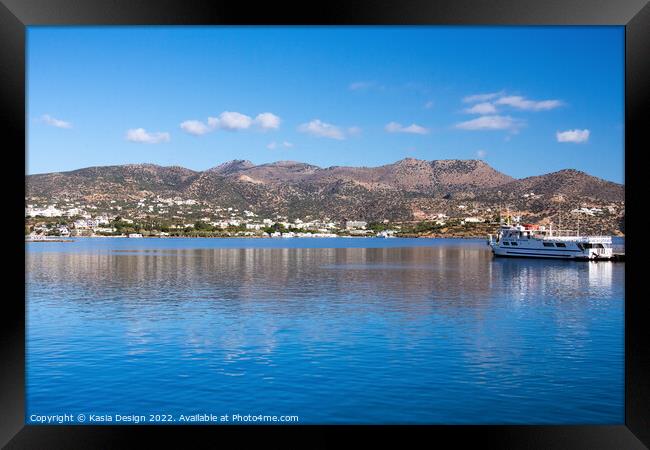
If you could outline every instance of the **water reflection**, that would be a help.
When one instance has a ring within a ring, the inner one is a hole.
[[[153,252],[148,251],[104,254],[72,253],[46,253],[29,255],[27,262],[28,289],[52,291],[48,297],[49,301],[65,301],[69,299],[95,307],[98,302],[118,302],[140,306],[150,303],[182,304],[194,301],[222,302],[223,307],[236,307],[251,299],[260,304],[273,299],[273,308],[282,310],[301,306],[294,300],[325,296],[331,305],[350,302],[349,296],[366,307],[391,308],[414,313],[432,307],[442,310],[452,308],[470,308],[475,311],[489,306],[495,291],[521,302],[537,301],[540,293],[553,302],[588,298],[598,289],[600,297],[612,295],[613,263],[588,263],[546,260],[494,259],[488,250],[475,247],[432,247],[427,248],[405,248],[255,249],[201,249]],[[309,308],[308,302],[300,302],[304,308]]]
[[[162,248],[103,251],[29,253],[27,257],[29,405],[42,411],[66,405],[73,407],[115,408],[115,390],[129,388],[123,406],[137,409],[205,407],[276,409],[281,406],[302,415],[306,421],[325,423],[470,422],[515,423],[532,415],[541,422],[562,422],[568,415],[584,422],[622,417],[622,356],[623,264],[493,258],[485,245],[464,242],[445,245],[381,248]],[[128,377],[137,375],[139,382],[134,387]]]

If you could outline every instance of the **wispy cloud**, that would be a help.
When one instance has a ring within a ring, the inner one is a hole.
[[[430,130],[422,126],[416,124],[412,124],[408,126],[404,126],[396,122],[390,122],[385,126],[385,130],[390,133],[403,133],[418,134],[422,135],[427,134],[431,131]]]
[[[579,129],[574,129],[561,132],[560,131],[556,132],[556,138],[558,142],[563,143],[582,143],[587,142],[590,136],[590,130],[586,129],[581,130]]]
[[[513,118],[509,116],[491,115],[485,115],[487,116],[482,116],[475,119],[458,123],[454,127],[465,130],[507,130],[515,132],[526,124],[521,120]]]
[[[470,95],[463,98],[463,102],[466,103],[485,102],[500,96],[503,95],[503,91],[498,91],[500,92],[496,92],[480,94]]]
[[[475,104],[471,107],[464,110],[466,113],[475,114],[493,114],[497,112],[496,107],[492,103],[488,102],[484,102]]]
[[[356,126],[350,126],[352,127],[348,127],[347,131],[348,135],[353,136],[358,136],[362,133],[362,129],[360,127]]]
[[[535,111],[551,110],[563,105],[563,101],[554,99],[550,100],[535,101],[527,99],[521,96],[504,96],[496,100],[494,104],[501,105],[505,105],[522,110]]]
[[[357,81],[349,84],[347,88],[351,91],[360,91],[372,89],[383,89],[383,86],[375,81]]]
[[[345,140],[345,135],[341,128],[337,126],[327,123],[323,122],[319,119],[315,119],[311,121],[303,124],[298,127],[298,131],[305,133],[310,134],[317,137],[322,137],[339,140]]]
[[[48,114],[45,114],[41,116],[40,121],[48,125],[53,126],[59,128],[68,129],[72,128],[72,123],[62,120],[53,117]]]
[[[478,159],[484,159],[487,155],[487,151],[483,149],[480,149],[476,151],[476,154],[475,154]]]
[[[505,106],[521,110],[532,111],[543,111],[558,108],[564,104],[562,100],[554,99],[540,100],[540,101],[528,99],[520,95],[505,95],[504,91],[472,95],[465,97],[461,100],[465,103],[477,103],[464,111],[468,113],[487,114],[492,114],[496,112],[495,105]]]
[[[431,101],[428,101],[423,105],[424,109],[429,109],[433,108],[434,104],[434,102],[430,100]]]
[[[278,129],[280,126],[281,120],[279,116],[269,112],[260,113],[254,119],[250,116],[239,112],[229,111],[225,111],[215,117],[208,117],[207,123],[197,120],[188,120],[181,123],[180,126],[185,132],[198,136],[206,134],[219,129],[229,131],[237,131],[246,130],[254,128],[264,131]]]
[[[273,141],[267,145],[267,148],[272,150],[278,148],[282,147],[283,148],[291,148],[293,147],[293,143],[286,141],[281,142],[281,143],[274,141]]]
[[[134,129],[129,129],[126,134],[125,138],[129,141],[138,143],[155,144],[165,142],[169,142],[171,138],[170,134],[167,132],[148,132],[143,128],[138,128]]]

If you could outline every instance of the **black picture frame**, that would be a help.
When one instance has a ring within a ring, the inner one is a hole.
[[[5,205],[12,214],[6,224],[6,258],[9,262],[2,304],[0,392],[0,444],[9,448],[125,448],[135,439],[151,439],[195,447],[214,447],[226,439],[237,439],[241,447],[251,438],[263,439],[262,443],[289,446],[319,447],[344,445],[351,433],[363,432],[365,438],[385,443],[391,440],[401,444],[417,440],[433,444],[452,441],[456,446],[469,443],[501,448],[621,448],[632,449],[650,446],[650,392],[648,316],[641,263],[643,256],[641,220],[647,187],[642,158],[650,147],[647,114],[650,83],[650,4],[645,0],[565,0],[561,2],[545,2],[529,0],[471,0],[341,1],[315,2],[309,6],[291,3],[263,3],[257,4],[184,0],[0,0],[0,98],[5,162],[2,179]],[[597,426],[382,426],[375,427],[315,426],[188,426],[25,426],[25,304],[20,272],[24,267],[23,215],[25,162],[25,27],[39,25],[206,25],[347,25],[620,25],[625,26],[625,103],[626,287],[625,314],[625,425]]]

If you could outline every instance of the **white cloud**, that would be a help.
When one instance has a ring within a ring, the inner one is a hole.
[[[154,144],[164,142],[169,142],[171,138],[169,133],[165,132],[148,132],[142,128],[135,129],[129,129],[126,134],[126,140],[133,142],[141,143]]]
[[[483,94],[479,94],[467,96],[463,98],[463,102],[466,103],[485,102],[489,100],[493,99],[503,94],[503,90],[499,92],[487,93]]]
[[[556,132],[556,137],[558,142],[562,143],[566,142],[577,143],[583,143],[588,141],[590,134],[590,130],[586,129],[581,130],[579,129],[574,129],[561,132],[560,131]]]
[[[262,130],[278,129],[281,121],[280,117],[270,112],[259,113],[254,119],[247,115],[238,112],[228,111],[224,111],[216,117],[208,117],[207,124],[197,120],[188,120],[181,123],[180,125],[183,130],[194,135],[202,135],[218,129],[233,131],[246,130],[251,128],[255,125]]]
[[[503,105],[522,110],[533,111],[541,111],[554,109],[559,107],[564,104],[561,100],[553,99],[537,101],[528,99],[519,95],[505,95],[504,91],[465,96],[462,101],[465,103],[478,103],[473,107],[465,110],[465,112],[483,114],[489,114],[497,112],[493,105]]]
[[[424,109],[430,109],[434,106],[434,102],[432,101],[428,101],[423,105]]]
[[[476,153],[476,157],[480,159],[484,159],[487,155],[487,151],[482,149],[478,149]]]
[[[238,112],[224,111],[217,117],[208,117],[208,124],[212,127],[232,131],[244,130],[249,128],[253,123],[253,119],[249,116]]]
[[[255,119],[255,123],[264,130],[277,129],[279,128],[281,120],[280,117],[269,112],[265,112],[257,115]]]
[[[521,96],[506,96],[498,98],[495,103],[498,105],[505,105],[524,110],[535,111],[550,110],[563,105],[562,101],[558,100],[551,100],[535,101],[526,99]]]
[[[390,122],[385,126],[385,130],[390,133],[404,133],[419,134],[423,135],[429,133],[429,129],[416,124],[412,124],[408,126],[403,126],[396,122]]]
[[[211,131],[213,129],[201,121],[195,120],[189,120],[181,123],[180,127],[186,132],[197,136],[205,134]]]
[[[72,128],[72,124],[69,122],[63,120],[57,119],[53,117],[48,114],[44,114],[40,119],[45,124],[59,128],[69,129]]]
[[[467,113],[474,114],[493,114],[497,112],[495,107],[492,103],[486,102],[478,103],[474,105],[470,108],[463,110]]]
[[[302,124],[298,127],[298,131],[310,134],[319,137],[324,137],[333,139],[342,140],[346,138],[342,130],[337,126],[323,122],[319,119],[315,119],[307,123]]]
[[[286,141],[281,142],[283,143],[279,143],[275,141],[273,141],[266,146],[267,148],[272,150],[280,147],[287,148],[291,148],[293,147],[293,143]]]
[[[515,132],[524,125],[523,121],[508,116],[492,115],[488,115],[467,121],[458,123],[454,126],[459,129],[468,130],[509,130]]]

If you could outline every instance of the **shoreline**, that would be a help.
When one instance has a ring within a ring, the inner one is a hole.
[[[96,239],[158,239],[269,239],[273,240],[294,239],[392,239],[396,238],[401,239],[448,239],[471,240],[485,240],[488,235],[467,235],[463,236],[453,235],[448,236],[440,235],[418,235],[396,236],[388,238],[382,238],[375,236],[353,236],[347,235],[343,236],[329,237],[318,236],[282,237],[248,236],[145,236],[133,238],[126,236],[104,236],[97,235],[93,236],[54,236],[38,239],[29,239],[26,235],[25,242],[74,242],[74,240],[81,238],[85,239],[89,238]],[[620,238],[624,239],[626,235],[610,235],[614,238]]]
[[[272,240],[295,239],[387,239],[389,240],[394,238],[403,239],[477,239],[485,240],[487,236],[434,236],[425,235],[421,236],[397,236],[389,238],[381,238],[374,236],[347,236],[325,237],[314,236],[304,237],[288,237],[290,238],[276,237],[248,236],[144,236],[136,238],[130,238],[127,236],[77,236],[61,238],[52,236],[52,239],[25,239],[25,242],[71,242],[80,238],[85,239],[89,238],[94,239],[162,239],[268,239]]]

